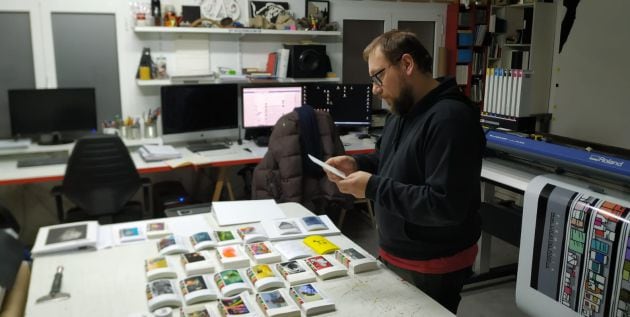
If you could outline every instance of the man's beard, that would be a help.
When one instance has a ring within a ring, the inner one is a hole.
[[[406,85],[402,88],[398,97],[392,100],[391,110],[395,114],[400,115],[404,115],[408,113],[414,104],[414,100],[411,87],[412,86]]]

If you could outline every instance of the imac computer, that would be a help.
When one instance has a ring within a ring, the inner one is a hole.
[[[304,104],[308,104],[317,110],[328,111],[336,125],[340,127],[369,127],[371,123],[371,115],[372,93],[371,86],[367,84],[343,84],[321,83],[310,83],[304,85],[304,91],[303,96]]]
[[[241,91],[243,108],[242,112],[243,118],[243,126],[246,132],[246,138],[257,138],[259,145],[265,145],[264,139],[269,136],[271,129],[276,123],[281,116],[292,111],[296,108],[302,106],[302,87],[294,85],[269,85],[243,86]]]
[[[69,143],[75,139],[97,131],[97,114],[94,88],[60,88],[58,89],[21,89],[8,91],[9,107],[12,134],[14,138],[25,137],[32,138],[42,145]]]
[[[196,151],[219,149],[214,147],[218,143],[238,139],[238,90],[236,84],[208,84],[206,85],[185,85],[165,86],[161,87],[162,125],[163,138],[164,142],[169,144],[186,142],[191,145],[191,150]],[[204,143],[210,147],[204,148]],[[192,149],[195,145],[200,148]]]

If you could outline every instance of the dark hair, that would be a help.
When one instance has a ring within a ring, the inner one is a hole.
[[[432,58],[427,50],[413,33],[405,31],[401,31],[394,29],[380,35],[373,40],[363,51],[363,57],[365,61],[368,61],[369,55],[378,48],[380,48],[387,60],[391,63],[398,62],[404,54],[410,54],[420,71],[430,73],[432,72]]]

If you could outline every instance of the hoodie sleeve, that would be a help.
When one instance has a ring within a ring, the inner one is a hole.
[[[396,181],[391,178],[374,175],[370,178],[366,190],[366,196],[382,206],[387,212],[391,212],[411,223],[426,226],[438,226],[453,225],[461,223],[469,213],[472,204],[475,200],[479,200],[478,183],[480,179],[482,141],[479,140],[481,133],[470,133],[479,128],[474,126],[469,120],[458,120],[451,118],[435,119],[428,129],[426,138],[419,140],[417,157],[424,157],[426,182],[420,185],[407,184]]]

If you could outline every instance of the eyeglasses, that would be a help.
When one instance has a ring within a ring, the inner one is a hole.
[[[378,71],[372,75],[370,77],[371,82],[379,87],[383,85],[382,78],[383,73],[384,75],[385,70],[392,66],[394,64],[391,64],[387,66]]]

